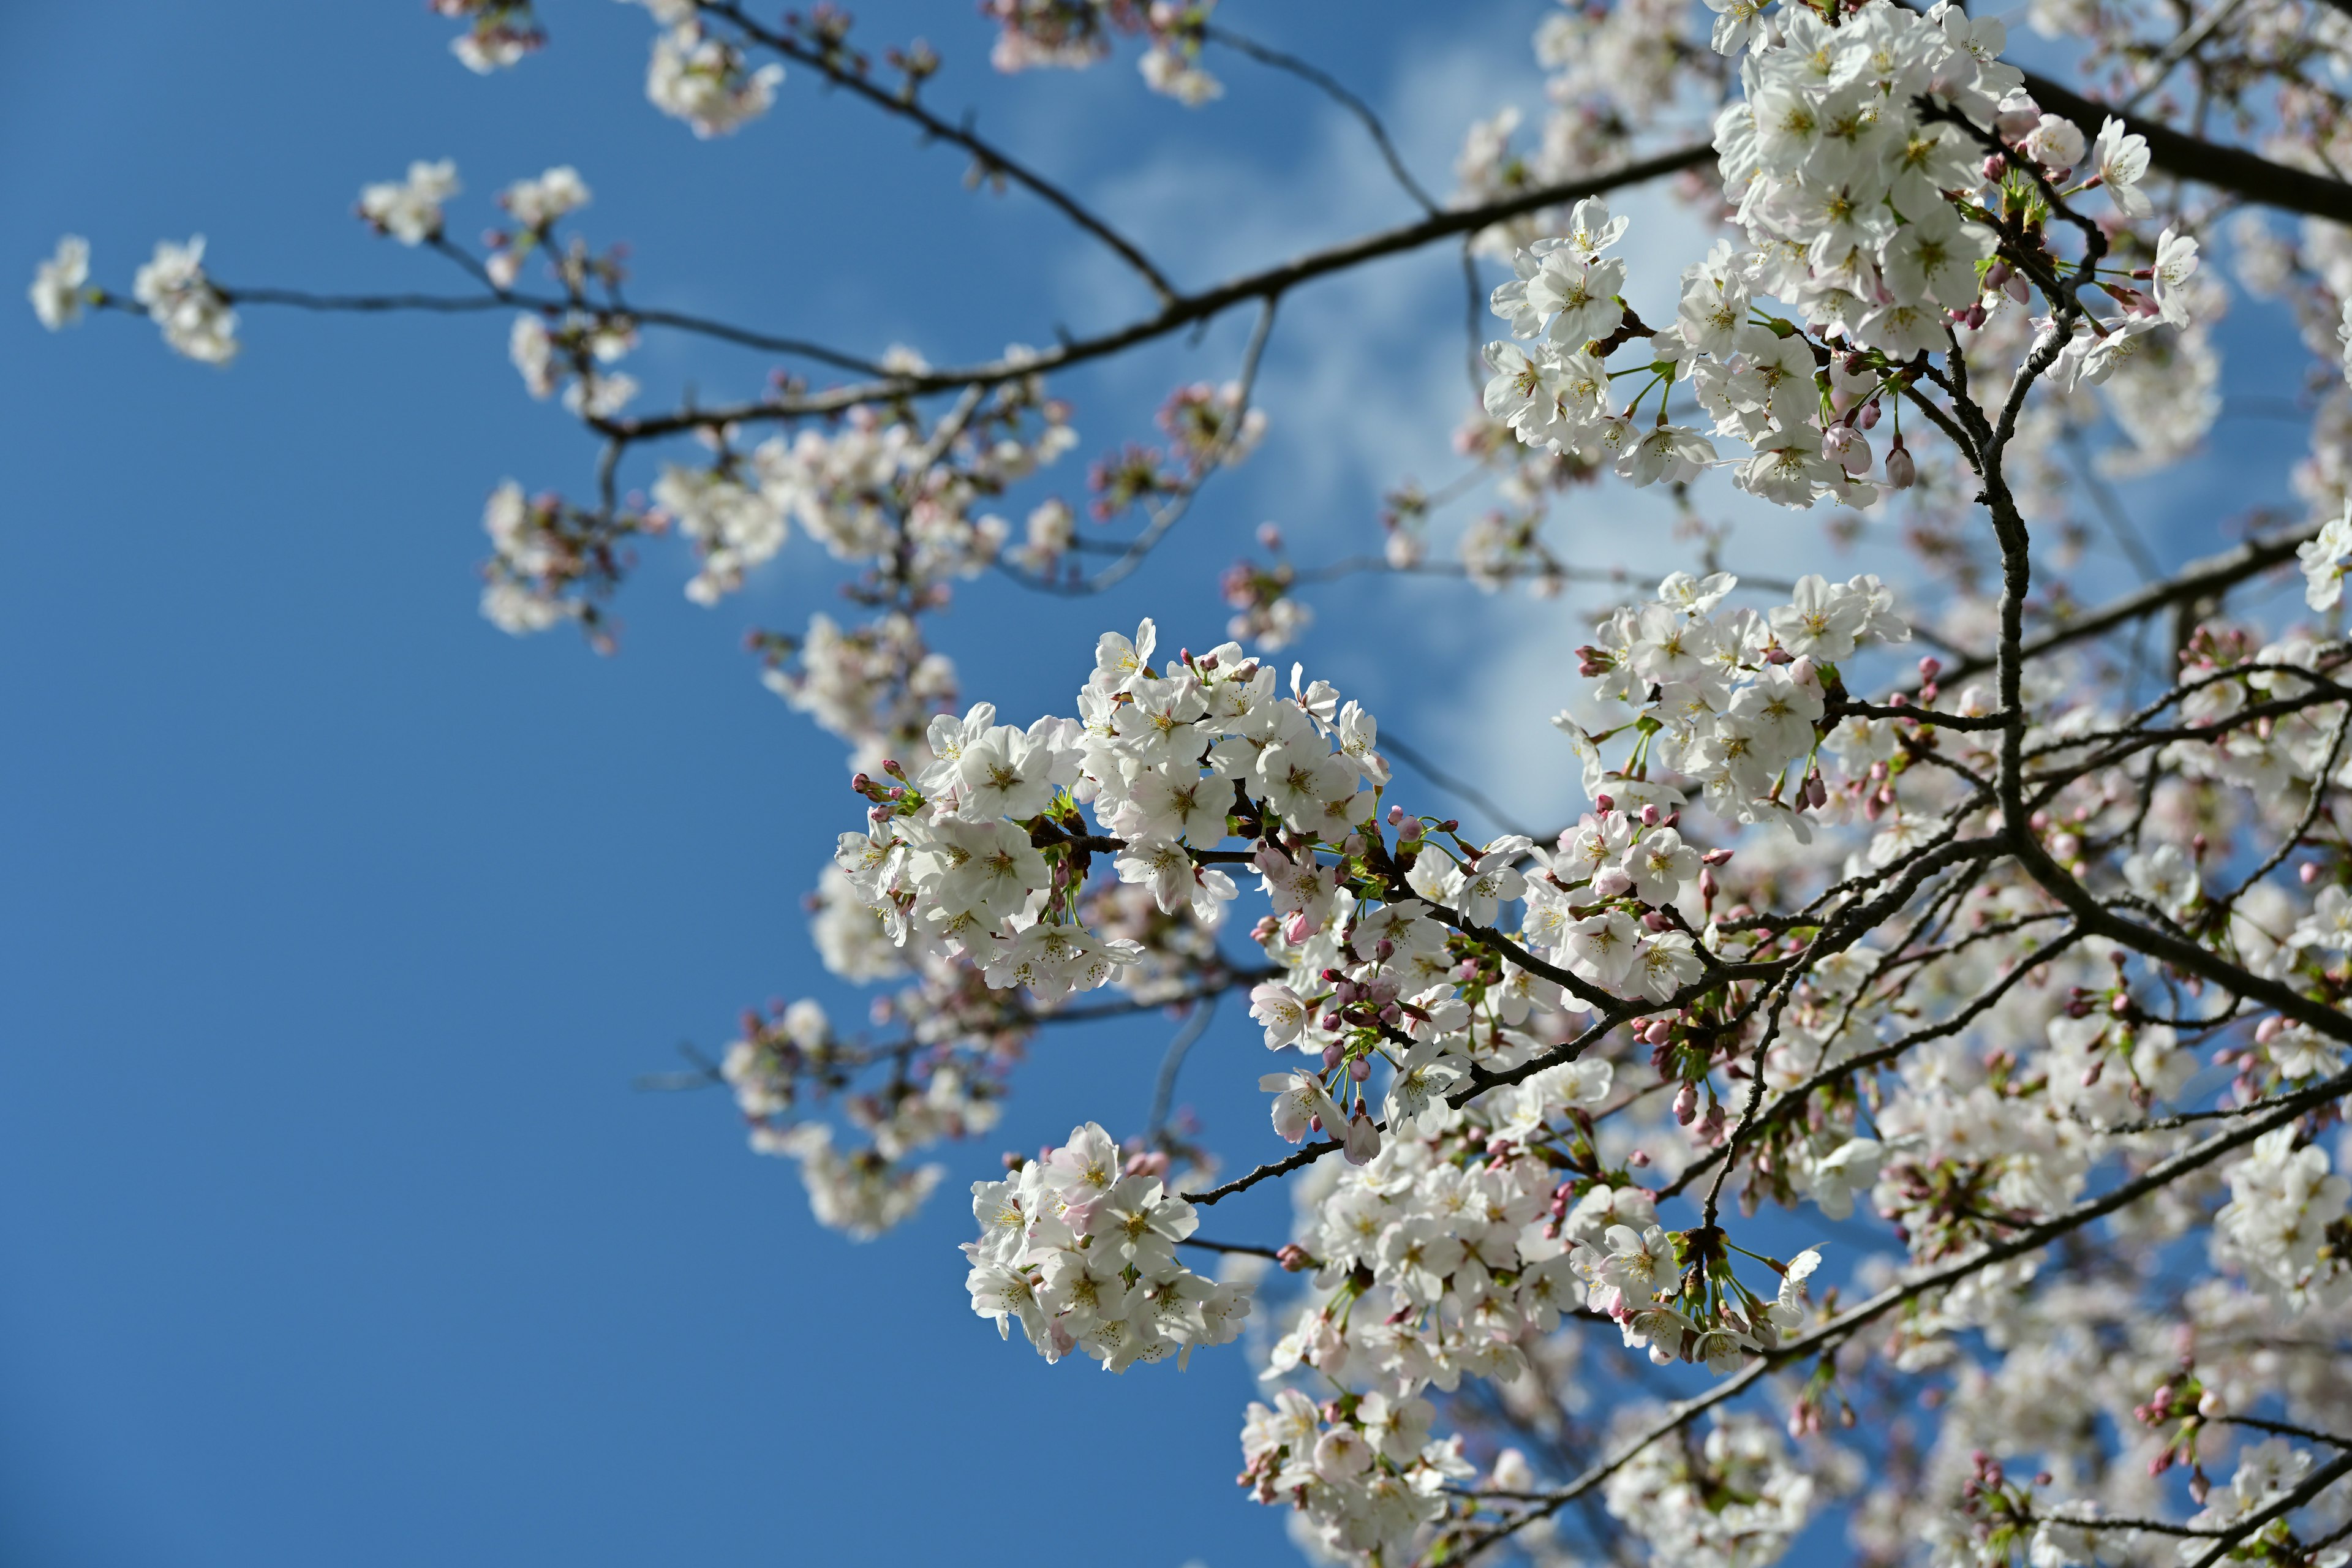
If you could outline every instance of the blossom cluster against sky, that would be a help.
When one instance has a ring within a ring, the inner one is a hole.
[[[0,312],[0,431],[13,492],[0,542],[5,653],[0,1092],[0,1559],[62,1564],[876,1560],[1026,1561],[1028,1542],[970,1522],[1003,1508],[1025,1436],[1128,1457],[1064,1499],[1065,1518],[1108,1542],[1168,1497],[1135,1561],[1286,1562],[1279,1521],[1227,1487],[1242,1358],[1121,1386],[975,1352],[952,1245],[970,1233],[951,1184],[919,1223],[863,1250],[814,1229],[789,1166],[745,1154],[720,1096],[633,1094],[685,1037],[715,1045],[737,1005],[824,988],[802,928],[809,825],[847,817],[836,748],[761,689],[736,643],[747,625],[796,626],[825,594],[789,552],[719,612],[688,605],[668,557],[623,602],[624,652],[602,661],[561,637],[512,644],[474,612],[480,500],[499,479],[578,486],[588,457],[566,420],[519,395],[498,319],[252,318],[231,371],[169,360],[143,325],[113,319],[52,339],[22,310]],[[507,179],[568,161],[595,184],[587,232],[633,244],[644,300],[946,359],[1106,321],[1140,302],[1032,205],[965,195],[954,159],[792,80],[772,118],[731,142],[698,143],[642,103],[643,18],[616,5],[550,6],[555,48],[497,80],[459,71],[421,6],[17,8],[0,17],[0,256],[30,263],[71,228],[118,287],[157,238],[202,232],[225,280],[384,289],[437,284],[426,259],[372,239],[348,212],[361,184],[445,155],[465,171],[461,233]],[[1010,716],[1058,710],[1098,629],[1152,613],[1175,642],[1220,639],[1213,573],[1272,518],[1309,563],[1374,548],[1377,492],[1399,474],[1450,478],[1444,438],[1465,395],[1454,263],[1433,252],[1288,301],[1263,387],[1272,428],[1251,465],[1213,486],[1168,557],[1105,599],[1069,605],[980,584],[940,636]],[[1223,102],[1189,113],[1110,70],[997,80],[968,4],[876,6],[877,37],[927,34],[950,60],[940,86],[1202,279],[1407,213],[1345,120],[1236,61]],[[1566,804],[1573,772],[1544,717],[1580,626],[1558,606],[1357,578],[1326,592],[1300,655],[1424,746],[1519,763],[1509,804],[1531,816]],[[1439,183],[1467,120],[1538,90],[1524,42],[1544,7],[1496,4],[1449,35],[1425,8],[1315,3],[1233,20],[1310,55],[1381,104],[1425,179]],[[1139,1124],[1162,1037],[1158,1023],[1044,1043],[996,1141],[960,1152],[954,1184],[1120,1105]],[[2154,496],[2123,491],[2170,560],[2210,547],[2213,518],[2283,490],[2294,426],[2231,417],[2213,459]],[[1169,384],[1230,373],[1243,321],[1072,381],[1082,456],[1139,437]],[[746,355],[649,344],[646,374],[741,390],[763,370]],[[2244,307],[2227,327],[2231,385],[2290,344],[2284,325]],[[1680,243],[1658,203],[1627,292],[1670,299]],[[1580,524],[1592,564],[1617,564],[1642,505],[1619,489]],[[1259,1130],[1258,1096],[1202,1100],[1213,1130]],[[1257,1035],[1234,1009],[1198,1049],[1247,1055]],[[1748,521],[1731,554],[1771,552],[1778,516]]]

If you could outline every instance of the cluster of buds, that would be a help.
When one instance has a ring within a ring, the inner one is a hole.
[[[2203,1384],[2197,1375],[2192,1356],[2183,1355],[2179,1372],[2158,1386],[2147,1401],[2133,1408],[2133,1415],[2150,1429],[2172,1428],[2164,1447],[2149,1462],[2149,1475],[2161,1475],[2177,1464],[2189,1467],[2189,1492],[2200,1507],[2205,1503],[2210,1485],[2200,1463],[2199,1440],[2203,1425],[2223,1415],[2226,1407],[2218,1391]]]

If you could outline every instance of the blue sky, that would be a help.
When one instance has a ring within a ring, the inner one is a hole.
[[[1081,1541],[1145,1567],[1291,1561],[1279,1521],[1229,1485],[1249,1372],[1237,1350],[1115,1379],[999,1344],[961,1295],[962,1181],[1087,1118],[1139,1125],[1165,1032],[1161,1024],[1042,1040],[1000,1135],[950,1153],[951,1181],[919,1223],[864,1248],[816,1230],[789,1167],[746,1152],[719,1097],[632,1092],[685,1038],[715,1047],[741,1004],[829,990],[806,943],[800,899],[851,808],[835,745],[759,688],[740,636],[833,605],[834,568],[803,541],[716,612],[683,602],[684,562],[657,550],[623,604],[625,651],[600,660],[565,635],[517,643],[475,615],[480,500],[498,479],[579,487],[589,454],[562,414],[529,402],[504,360],[504,320],[247,317],[245,358],[226,374],[168,358],[146,324],[114,317],[56,339],[0,308],[0,1561],[95,1568],[292,1563],[1017,1562]],[[121,287],[157,237],[204,232],[225,279],[331,288],[441,286],[432,260],[371,238],[348,214],[359,184],[452,155],[468,184],[453,227],[470,233],[507,180],[570,161],[596,189],[585,232],[634,246],[640,299],[873,349],[901,340],[948,361],[1111,321],[1140,301],[1034,204],[963,194],[959,162],[794,76],[770,120],[708,144],[643,103],[644,15],[597,0],[545,6],[556,47],[507,77],[478,81],[447,58],[449,26],[410,4],[239,3],[0,10],[0,267],[29,268],[68,229],[92,238],[100,279]],[[1264,383],[1274,432],[1249,467],[1211,490],[1163,560],[1103,600],[1070,605],[978,584],[936,632],[979,697],[1023,718],[1066,705],[1099,630],[1153,614],[1176,642],[1221,638],[1213,575],[1271,518],[1307,562],[1373,548],[1378,491],[1402,471],[1438,482],[1461,397],[1458,275],[1438,252],[1290,301]],[[933,91],[1089,195],[1193,282],[1410,214],[1350,124],[1288,83],[1229,59],[1227,100],[1194,114],[1141,92],[1130,66],[1000,81],[969,4],[947,0],[862,12],[872,46],[924,33],[950,61]],[[1544,729],[1580,628],[1558,607],[1362,580],[1323,594],[1304,657],[1428,748],[1517,767],[1500,792],[1530,814],[1565,803],[1570,760]],[[1425,7],[1228,6],[1235,26],[1309,52],[1385,109],[1425,181],[1441,186],[1463,123],[1505,99],[1541,105],[1526,43],[1540,5],[1486,6],[1465,40],[1438,36]],[[1084,445],[1057,482],[1075,495],[1084,456],[1134,437],[1175,381],[1230,374],[1244,321],[1071,381]],[[2215,512],[2283,491],[2290,428],[2231,425],[2231,459],[2176,479],[2149,521],[2175,556],[2209,546]],[[1265,1150],[1253,1032],[1226,1016],[1193,1054],[1185,1090],[1237,1162]],[[748,391],[764,366],[737,352],[654,340],[632,366],[656,386]],[[1622,561],[1643,503],[1604,490],[1571,525],[1595,564]],[[1217,1235],[1278,1240],[1282,1198],[1218,1211]],[[1671,297],[1673,244],[1641,251],[1634,297]],[[2244,311],[2245,363],[2280,363],[2284,328]]]

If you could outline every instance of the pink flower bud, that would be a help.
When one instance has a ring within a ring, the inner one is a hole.
[[[1890,488],[1900,490],[1911,488],[1916,481],[1916,463],[1910,452],[1898,445],[1887,455],[1885,464],[1885,477]]]
[[[1323,1065],[1326,1072],[1338,1068],[1345,1054],[1343,1047],[1335,1042],[1325,1047],[1322,1053]]]
[[[1645,826],[1655,826],[1661,819],[1661,814],[1657,805],[1654,803],[1647,803],[1642,807],[1641,819]]]
[[[2298,868],[2298,878],[2303,885],[2309,886],[2316,880],[2319,875],[2319,866],[2315,862],[2306,862]]]
[[[1361,1082],[1369,1079],[1371,1070],[1370,1058],[1366,1057],[1359,1057],[1349,1062],[1349,1076],[1353,1081]]]
[[[1698,1096],[1696,1085],[1686,1081],[1681,1085],[1673,1101],[1673,1113],[1677,1123],[1687,1126],[1694,1121],[1697,1113]]]
[[[1882,416],[1881,404],[1874,398],[1861,407],[1854,419],[1856,428],[1866,431],[1874,428]]]
[[[2258,1044],[2267,1046],[2282,1033],[2285,1026],[2284,1018],[2276,1014],[2264,1017],[2257,1026],[2254,1038]]]
[[[1980,173],[1985,182],[1993,183],[2003,180],[2008,169],[2006,159],[1999,153],[1987,155],[1980,167]]]
[[[1646,1168],[1653,1162],[1645,1151],[1637,1148],[1629,1152],[1626,1159],[1627,1165],[1633,1168]]]

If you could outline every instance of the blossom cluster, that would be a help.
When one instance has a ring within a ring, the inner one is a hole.
[[[2184,457],[2221,416],[2222,288],[2198,247],[2215,210],[2184,174],[2179,87],[2193,66],[2200,123],[2270,126],[2263,155],[2297,174],[2352,162],[2351,22],[2309,0],[2174,16],[2151,5],[2033,0],[2023,18],[2124,89],[2100,128],[2007,61],[2004,23],[1955,6],[1601,0],[1551,8],[1536,37],[1549,107],[1528,138],[1510,108],[1472,126],[1458,167],[1470,253],[1510,265],[1454,483],[1390,490],[1385,563],[1548,593],[1629,577],[1543,535],[1550,513],[1612,472],[1674,512],[1705,564],[1597,616],[1558,726],[1590,808],[1483,838],[1404,807],[1372,715],[1324,683],[1252,657],[1299,637],[1314,614],[1297,588],[1364,565],[1242,564],[1225,576],[1233,643],[1169,656],[1151,624],[1103,637],[1073,710],[1018,726],[964,697],[926,620],[992,565],[1045,588],[1095,587],[1132,564],[1265,428],[1251,391],[1271,311],[1235,380],[1187,382],[1159,412],[1165,441],[1105,447],[1080,501],[1021,490],[1079,439],[1038,365],[1118,351],[1118,332],[942,374],[910,348],[814,353],[866,380],[841,390],[780,368],[755,400],[645,414],[625,363],[645,330],[749,331],[632,304],[622,258],[564,229],[590,192],[568,165],[509,185],[478,258],[447,233],[457,169],[430,160],[360,191],[360,217],[481,284],[526,389],[578,416],[612,455],[593,505],[501,483],[486,507],[485,615],[510,632],[575,623],[609,647],[603,610],[642,537],[678,535],[696,556],[688,597],[716,605],[801,539],[822,542],[858,610],[750,637],[772,690],[845,743],[866,816],[820,875],[810,925],[835,976],[885,985],[861,1034],[810,999],[753,1010],[696,1083],[724,1083],[753,1149],[795,1163],[818,1222],[862,1239],[905,1222],[947,1177],[946,1145],[991,1132],[1026,1042],[1056,1022],[1167,1009],[1183,1019],[1161,1089],[1221,999],[1244,995],[1268,1052],[1269,1162],[1210,1192],[1181,1110],[1122,1146],[1093,1123],[973,1190],[972,1310],[1055,1360],[1077,1351],[1114,1370],[1251,1336],[1268,1388],[1244,1425],[1241,1484],[1314,1552],[1381,1567],[1465,1559],[1507,1537],[1541,1568],[1606,1559],[1761,1568],[1850,1491],[1854,1548],[1875,1563],[2157,1563],[2273,1510],[2241,1552],[2309,1562],[2336,1500],[2287,1520],[2314,1457],[2248,1434],[2272,1416],[2326,1428],[2352,1405],[2352,1189],[2341,1132],[2352,985],[2352,767],[2336,616],[2352,549],[2351,245],[2332,221],[2232,228],[2240,280],[2288,300],[2322,373],[2297,531],[2252,540],[2246,571],[2298,561],[2312,623],[2267,628],[2228,608],[2230,561],[2140,592],[2173,631],[2112,663],[2074,619],[2073,552],[2132,531],[2101,483]],[[656,25],[646,97],[709,139],[771,109],[785,58],[934,134],[923,44],[885,57],[904,85],[877,87],[837,6],[763,25],[694,0],[642,0]],[[1318,79],[1181,0],[986,0],[1000,69],[1087,65],[1138,39],[1151,89],[1204,103],[1216,47]],[[1682,196],[1721,230],[1660,321],[1629,307],[1628,223],[1596,195],[1616,168],[1682,144]],[[1895,542],[1846,510],[1899,500],[1930,587],[1808,570],[1781,518],[1760,538],[1792,582],[1717,570],[1759,542],[1716,521],[1708,483],[1813,509],[1882,572]],[[233,354],[239,291],[205,276],[201,242],[159,247],[134,296],[181,353]],[[1162,291],[1134,340],[1288,288],[1280,270],[1171,304],[1154,268],[1066,192],[1001,162],[965,123],[976,178],[1043,195]],[[509,65],[542,40],[527,4],[437,0],[473,69]],[[1295,1220],[1278,1250],[1196,1235],[1222,1196],[1287,1176]],[[116,307],[68,237],[29,290],[45,326]],[[1430,563],[1439,510],[1477,493],[1452,563]],[[1868,700],[1914,624],[1938,657]],[[1186,1248],[1238,1254],[1215,1279],[1180,1264]],[[1141,519],[1125,551],[1091,530]],[[556,290],[518,289],[537,256]],[[1827,1432],[1868,1421],[1866,1453]]]
[[[1004,1180],[972,1184],[973,1212],[982,1235],[963,1248],[971,1265],[967,1283],[975,1314],[992,1320],[1004,1337],[1016,1321],[1034,1348],[1050,1363],[1077,1351],[1114,1372],[1174,1356],[1181,1369],[1195,1347],[1222,1345],[1240,1337],[1255,1295],[1249,1283],[1212,1281],[1179,1263],[1174,1250],[1197,1230],[1196,1210],[1166,1187],[1167,1156],[1155,1151],[1128,1153],[1097,1125],[1090,1122],[1073,1130],[1066,1142],[1021,1163]]]
[[[1114,37],[1143,35],[1150,45],[1138,62],[1140,74],[1150,89],[1194,108],[1222,96],[1223,85],[1202,66],[1200,58],[1215,0],[982,0],[981,10],[1001,28],[990,58],[997,69],[1009,73],[1041,68],[1077,68],[1091,66],[1110,56]]]
[[[1806,10],[1784,8],[1767,25],[1758,6],[1724,7],[1714,36],[1718,51],[1746,49],[1741,94],[1717,117],[1716,144],[1745,245],[1726,238],[1685,271],[1675,321],[1654,329],[1629,315],[1622,297],[1627,263],[1608,254],[1627,228],[1598,198],[1578,202],[1562,232],[1518,249],[1492,304],[1519,341],[1488,345],[1485,412],[1527,444],[1613,470],[1636,486],[1685,481],[1720,461],[1717,440],[1744,444],[1733,483],[1780,505],[1806,509],[1823,498],[1858,507],[1916,482],[1917,466],[1901,434],[1901,404],[1922,354],[1943,354],[2041,285],[2058,305],[2048,258],[1995,261],[1997,212],[1982,205],[1985,185],[1997,184],[1996,206],[2045,219],[2062,201],[2057,188],[2090,153],[2072,122],[2041,111],[2021,91],[2020,72],[1998,60],[2003,26],[1942,4],[1926,15],[1876,0],[1833,26]],[[2145,277],[2151,290],[2099,281],[2121,311],[2103,321],[2073,289],[2051,333],[2058,386],[2105,383],[2159,326],[2189,326],[2197,241],[2167,229]],[[2111,118],[2095,142],[2096,167],[2077,189],[2103,186],[2127,216],[2145,212],[2146,142]],[[1684,384],[1713,423],[1712,437],[1668,420],[1671,395]],[[1868,433],[1893,409],[1895,436],[1881,468]],[[1612,374],[1606,364],[1620,346],[1643,344],[1641,366]],[[1632,399],[1621,399],[1612,383],[1639,376]],[[1646,428],[1636,421],[1654,392],[1657,409]]]
[[[687,122],[697,137],[706,140],[730,133],[767,112],[785,75],[784,67],[772,61],[751,68],[739,46],[706,31],[698,19],[695,0],[645,0],[648,9],[664,27],[653,43],[646,87],[647,100],[660,111]]]
[[[454,161],[445,159],[435,162],[413,161],[404,181],[374,183],[363,187],[358,205],[359,215],[377,231],[412,247],[440,237],[444,224],[443,205],[461,190]]]
[[[1676,774],[1699,785],[1711,810],[1728,822],[1780,824],[1804,838],[1810,835],[1805,811],[1826,804],[1827,791],[1816,763],[1822,749],[1844,757],[1848,773],[1862,774],[1884,755],[1891,732],[1856,720],[1825,736],[1820,732],[1832,692],[1843,693],[1839,664],[1868,647],[1908,641],[1910,629],[1894,612],[1892,594],[1876,577],[1864,574],[1840,585],[1812,574],[1799,580],[1790,601],[1763,612],[1726,605],[1738,581],[1719,572],[1699,580],[1680,573],[1664,579],[1654,601],[1616,610],[1580,653],[1581,669],[1609,720],[1597,734],[1567,711],[1553,721],[1575,742],[1584,761],[1586,790],[1672,810],[1685,793],[1664,780]],[[1632,740],[1624,764],[1607,768],[1600,748],[1612,738],[1628,735]],[[1583,851],[1591,858],[1622,849],[1604,834]]]

